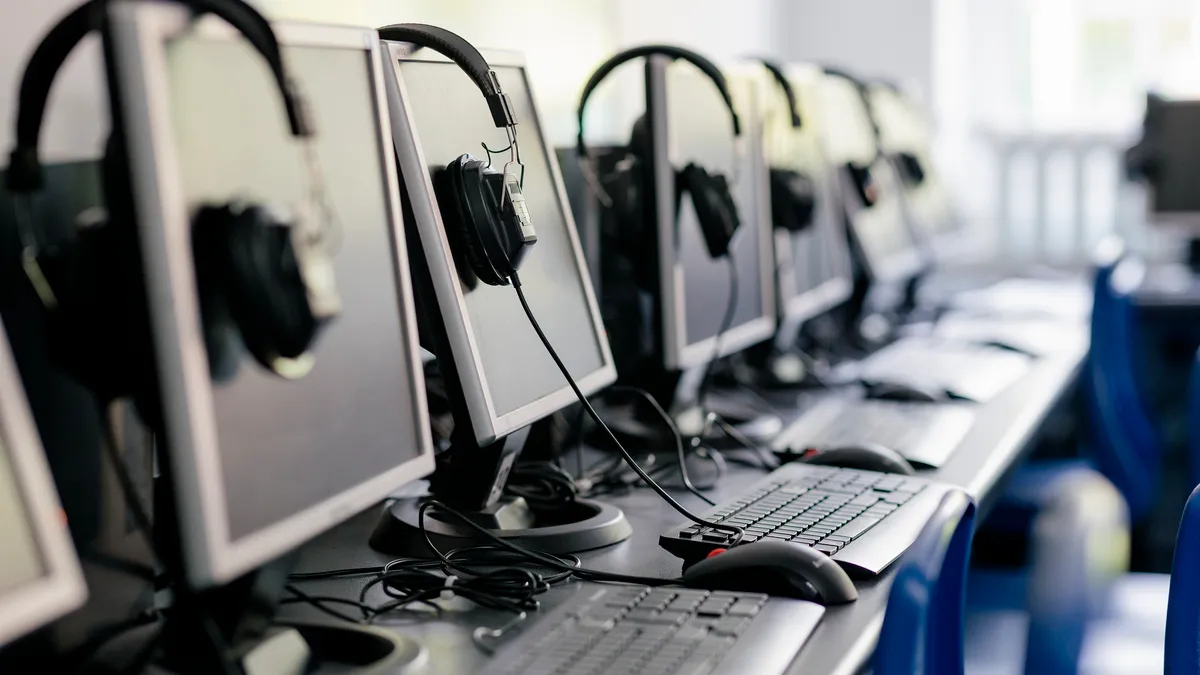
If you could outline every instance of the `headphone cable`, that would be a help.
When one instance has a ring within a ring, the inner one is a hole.
[[[688,520],[702,526],[731,533],[734,540],[727,545],[731,547],[740,543],[744,533],[743,529],[737,526],[709,521],[694,514],[676,500],[647,473],[634,459],[611,429],[607,426],[582,392],[566,366],[543,331],[528,303],[518,274],[513,273],[510,278],[521,305],[533,329],[589,416],[598,427],[603,430],[625,461],[643,481],[649,486],[669,505]]]
[[[738,270],[732,248],[725,253],[730,277],[729,288],[730,294],[718,333],[715,337],[713,353],[711,359],[706,363],[702,378],[699,384],[697,395],[697,401],[701,409],[702,415],[706,420],[709,413],[707,405],[707,397],[711,376],[717,362],[720,358],[724,340],[733,323],[736,313],[738,296],[740,291]]]

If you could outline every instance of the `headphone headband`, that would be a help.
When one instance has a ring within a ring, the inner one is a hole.
[[[493,70],[478,50],[461,36],[440,27],[416,23],[404,23],[385,26],[378,29],[379,37],[384,40],[410,43],[435,51],[452,60],[468,75],[484,95],[496,127],[515,127],[516,121],[509,99],[501,90]]]
[[[825,75],[842,78],[853,85],[860,99],[868,118],[875,141],[876,153],[876,159],[882,157],[883,151],[880,144],[881,138],[881,132],[873,111],[873,107],[870,101],[867,90],[867,83],[853,74],[839,68],[830,66],[822,66],[822,71]]]
[[[761,57],[757,59],[770,73],[785,95],[788,104],[792,127],[799,128],[803,125],[799,114],[797,100],[794,89],[780,66],[768,59]]]
[[[691,63],[704,73],[717,87],[730,113],[734,135],[739,137],[741,133],[740,122],[725,77],[711,61],[697,53],[684,48],[668,45],[645,45],[628,49],[618,53],[597,67],[583,88],[577,111],[578,134],[577,139],[577,148],[581,158],[588,159],[588,151],[583,139],[583,118],[586,104],[593,91],[609,74],[619,66],[634,59],[654,55],[664,55],[676,59],[682,59]]]
[[[7,180],[8,190],[18,193],[28,193],[41,189],[44,179],[38,153],[41,126],[53,81],[66,60],[80,42],[100,25],[107,2],[103,0],[88,0],[59,21],[43,39],[26,65],[19,89],[15,148],[11,151]],[[266,59],[284,101],[291,132],[295,137],[309,137],[316,133],[303,100],[287,77],[278,43],[269,23],[262,15],[242,0],[175,0],[198,13],[211,13],[231,24]]]

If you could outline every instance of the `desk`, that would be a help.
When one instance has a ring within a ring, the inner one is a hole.
[[[1070,389],[1077,376],[1086,351],[1086,340],[1082,334],[1077,349],[1038,360],[1026,377],[979,409],[976,424],[951,459],[931,477],[963,487],[978,500],[981,509],[986,510],[999,494],[1003,481],[1029,448],[1046,417]],[[790,673],[849,675],[859,670],[871,655],[881,624],[892,575],[888,573],[860,585],[858,602],[828,609],[820,625],[792,665]],[[615,546],[581,555],[586,565],[599,569],[651,576],[676,577],[681,563],[657,546],[658,535],[680,521],[680,517],[648,490],[639,491],[610,499],[624,510],[635,530],[631,539]],[[435,672],[441,675],[478,672],[486,662],[486,656],[472,644],[470,633],[477,626],[499,627],[511,621],[511,615],[479,610],[450,612],[441,619],[396,625],[396,629],[424,640],[431,652]],[[389,558],[368,548],[366,542],[377,513],[373,508],[303,548],[298,572],[384,564]],[[711,496],[718,500],[733,498],[763,474],[750,468],[733,468]],[[362,581],[339,580],[304,585],[314,593],[356,597]],[[548,609],[568,600],[578,585],[570,583],[543,596],[543,607]],[[704,505],[692,496],[683,494],[677,498],[690,508],[703,511]],[[315,611],[296,604],[285,611],[311,616]]]

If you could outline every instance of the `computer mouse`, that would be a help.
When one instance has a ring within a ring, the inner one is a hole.
[[[824,448],[808,448],[800,454],[799,460],[804,463],[898,474],[911,475],[915,473],[913,466],[904,457],[894,450],[878,444],[863,442],[853,445]]]
[[[891,382],[875,382],[866,384],[867,390],[866,394],[869,399],[908,402],[938,403],[945,402],[948,398],[945,393],[921,387],[914,384]]]
[[[757,593],[815,601],[827,605],[848,603],[857,600],[856,588],[847,573],[827,555],[811,547],[787,541],[766,539],[717,552],[685,569],[681,579],[687,587],[707,590]]]

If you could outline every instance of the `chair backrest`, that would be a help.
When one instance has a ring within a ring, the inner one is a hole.
[[[1166,675],[1200,675],[1200,568],[1200,487],[1196,487],[1191,494],[1186,504],[1177,535],[1170,582],[1166,634],[1164,671]]]
[[[1186,446],[1187,450],[1190,485],[1195,486],[1200,485],[1200,352],[1199,350],[1192,364],[1188,388],[1188,398],[1186,412],[1187,438]]]
[[[875,657],[874,672],[878,675],[960,675],[964,672],[963,627],[966,577],[974,522],[975,506],[967,493],[956,490],[946,495],[914,543],[901,558],[890,590],[886,612]]]
[[[1138,389],[1134,364],[1137,351],[1136,309],[1133,294],[1145,270],[1139,261],[1128,258],[1120,247],[1112,247],[1098,260],[1094,282],[1094,299],[1091,323],[1091,344],[1084,385],[1092,432],[1091,452],[1098,467],[1123,494],[1135,519],[1146,513],[1154,498],[1161,463],[1162,443],[1159,432]]]

